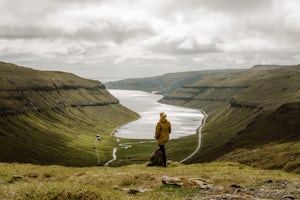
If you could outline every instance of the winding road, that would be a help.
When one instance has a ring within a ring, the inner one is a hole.
[[[208,115],[202,110],[199,111],[204,115],[204,119],[203,117],[201,125],[197,130],[198,138],[198,144],[195,150],[188,156],[180,161],[178,162],[182,163],[186,161],[195,155],[200,149],[201,145],[201,140],[202,136],[201,131],[203,126],[204,127],[206,120]]]

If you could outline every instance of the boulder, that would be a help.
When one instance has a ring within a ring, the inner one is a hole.
[[[188,178],[180,177],[182,178],[174,177],[163,176],[162,179],[162,183],[166,185],[171,185],[180,187],[183,186],[189,186],[187,187],[195,186],[199,188],[200,189],[211,189],[215,187],[213,185],[208,183],[204,180],[199,178]]]

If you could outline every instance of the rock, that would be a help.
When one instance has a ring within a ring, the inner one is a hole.
[[[162,183],[166,185],[171,185],[180,187],[183,186],[189,186],[187,187],[195,186],[199,188],[200,189],[210,189],[214,188],[214,186],[199,178],[181,178],[164,176],[162,178]]]
[[[239,189],[240,189],[244,188],[236,184],[233,184],[229,186],[232,188]]]
[[[291,195],[284,195],[284,197],[283,195],[281,199],[284,200],[293,200],[297,198]]]
[[[162,179],[162,183],[166,185],[171,185],[181,187],[183,184],[182,180],[179,178],[172,178],[167,176],[163,176]]]
[[[126,188],[117,186],[113,188],[116,190],[127,191],[127,193],[131,194],[142,193],[153,190],[151,189],[147,189],[143,187],[135,188]]]
[[[131,194],[135,194],[140,192],[141,193],[148,192],[146,191],[151,191],[151,189],[146,189],[142,187],[140,188],[133,188],[128,190],[128,193]]]
[[[138,193],[138,190],[134,188],[135,189],[129,189],[127,193],[130,194],[134,194]]]
[[[263,183],[273,183],[273,180],[269,180],[265,182]]]
[[[9,179],[11,180],[8,180],[8,183],[14,183],[15,181],[22,180],[24,177],[21,175],[12,175],[14,176]]]
[[[30,192],[25,192],[25,197],[30,198],[28,197],[32,197],[31,196]]]
[[[19,180],[25,178],[21,175],[14,175],[13,178],[13,180]]]
[[[201,189],[212,189],[214,186],[213,185],[208,183],[205,181],[201,179],[188,179],[190,185],[195,185]]]
[[[35,173],[30,173],[26,175],[26,177],[33,178],[38,178],[39,175]]]

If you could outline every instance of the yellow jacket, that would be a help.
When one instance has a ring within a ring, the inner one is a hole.
[[[159,119],[161,120],[157,123],[156,128],[155,137],[158,141],[158,144],[161,145],[165,144],[169,139],[169,135],[171,132],[171,126],[170,122],[166,119],[165,118],[163,119]]]

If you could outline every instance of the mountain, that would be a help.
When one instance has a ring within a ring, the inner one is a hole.
[[[191,84],[202,79],[206,76],[210,74],[225,74],[236,71],[243,71],[241,70],[234,70],[229,69],[225,70],[212,70],[196,71],[182,72],[174,73],[170,73],[159,76],[152,77],[146,78],[136,78],[110,82],[105,83],[106,87],[110,89],[139,90],[158,93],[166,95],[179,88],[184,85]]]
[[[159,102],[170,104],[190,107],[203,110],[209,115],[203,130],[201,150],[186,163],[208,162],[217,160],[220,161],[235,161],[252,166],[270,169],[280,169],[300,173],[300,132],[300,109],[299,105],[300,99],[300,65],[292,66],[257,66],[250,69],[231,72],[206,74],[198,80],[193,80],[193,83],[183,85],[169,93],[165,93],[164,98]],[[145,88],[142,84],[141,89]]]
[[[12,64],[0,62],[0,147],[1,145],[0,158],[0,162],[19,162],[41,164],[57,164],[69,166],[87,166],[97,164],[95,148],[99,150],[99,159],[103,162],[111,159],[112,149],[116,143],[110,134],[113,129],[122,124],[137,118],[137,114],[119,104],[119,101],[106,90],[105,86],[98,81],[85,79],[69,73],[57,72],[40,71],[22,67]],[[103,138],[101,142],[96,142],[96,135],[100,134]]]

